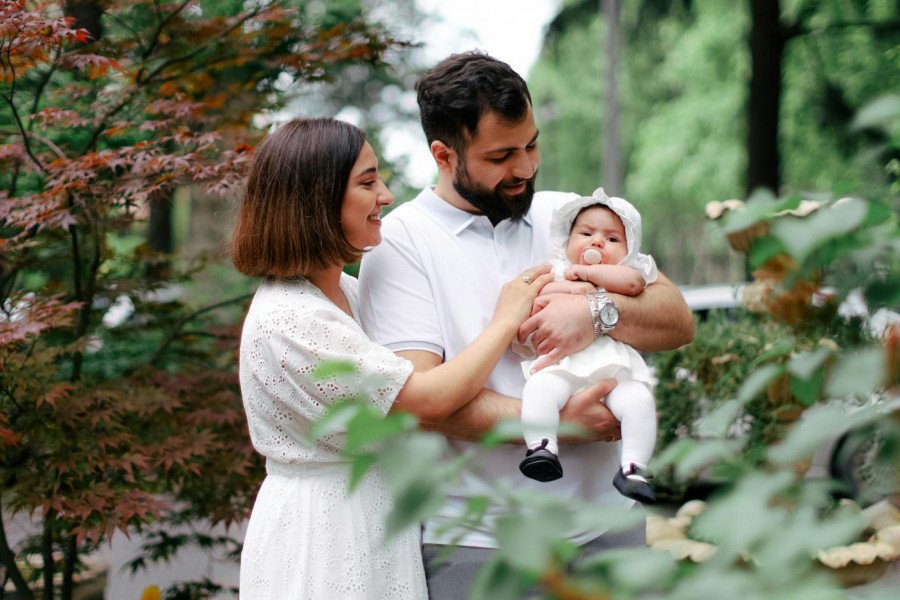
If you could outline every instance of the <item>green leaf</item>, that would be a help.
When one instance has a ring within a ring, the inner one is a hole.
[[[669,554],[644,548],[625,548],[606,551],[586,558],[577,565],[576,573],[584,571],[599,575],[608,575],[602,580],[611,579],[611,588],[619,590],[641,590],[653,588],[661,588],[677,569],[677,563]]]
[[[821,368],[829,356],[833,355],[833,350],[823,345],[812,351],[802,352],[791,358],[787,367],[790,374],[795,376],[800,379],[807,380],[811,377],[816,370]]]
[[[790,377],[789,387],[791,394],[801,402],[805,406],[812,406],[819,398],[820,392],[824,383],[825,374],[823,370],[819,370],[807,379],[802,379],[795,377]]]
[[[778,200],[771,191],[764,189],[757,189],[752,194],[745,204],[743,210],[732,211],[725,215],[723,230],[727,233],[743,230],[766,218],[770,212],[774,211],[778,205]]]
[[[900,304],[900,273],[896,272],[888,273],[883,279],[878,279],[868,282],[864,289],[864,295],[867,305],[874,308],[895,306]]]
[[[862,200],[852,199],[846,202],[821,209],[802,219],[787,217],[773,221],[771,227],[772,234],[778,237],[790,255],[801,263],[816,249],[831,240],[846,235],[861,225],[868,212],[868,204]]]
[[[839,357],[828,381],[826,389],[831,396],[838,398],[855,397],[863,399],[872,395],[885,379],[885,373],[886,359],[882,348],[870,348],[870,349],[849,353],[845,353]]]
[[[626,531],[633,529],[646,519],[646,514],[644,510],[636,509],[631,507],[613,506],[601,506],[586,503],[584,506],[570,507],[576,529],[581,530],[595,529],[614,533]],[[565,505],[560,510],[565,510]]]
[[[738,484],[733,491],[715,503],[708,506],[706,510],[695,519],[691,529],[702,539],[710,541],[729,551],[738,553],[751,549],[754,544],[782,526],[785,520],[785,510],[772,508],[771,501],[775,494],[783,490],[793,482],[793,474],[786,472],[770,474],[756,472],[744,477]]]
[[[361,481],[370,468],[376,463],[378,459],[377,455],[371,454],[357,455],[351,463],[350,490],[354,490]]]
[[[837,435],[846,427],[847,419],[847,410],[839,406],[823,406],[819,405],[806,410],[801,418],[791,429],[783,441],[768,450],[768,456],[775,464],[786,465],[809,457],[826,442]]]
[[[855,130],[870,128],[889,127],[894,126],[900,119],[900,96],[893,94],[888,94],[880,97],[869,103],[857,112],[850,126]]]
[[[372,444],[388,439],[415,428],[416,421],[412,415],[403,412],[387,414],[383,416],[371,405],[365,404],[363,409],[356,412],[347,424],[346,434],[347,438],[345,450],[351,454],[365,449]]]
[[[749,375],[739,389],[737,401],[743,404],[756,397],[766,389],[768,385],[782,375],[785,371],[785,367],[781,365],[770,364],[758,369]]]
[[[520,600],[533,580],[523,580],[522,575],[514,570],[496,556],[486,562],[478,571],[473,579],[470,590],[466,596],[470,600]]]
[[[319,440],[327,436],[340,431],[345,431],[349,423],[356,415],[361,410],[365,410],[360,403],[353,401],[344,401],[328,406],[324,415],[315,421],[312,425],[310,432],[312,439]]]
[[[758,238],[754,241],[748,256],[749,265],[753,268],[757,268],[776,256],[785,252],[786,248],[779,238],[771,235],[766,235]]]
[[[738,453],[742,445],[741,440],[716,439],[697,443],[695,447],[676,465],[676,476],[683,480],[695,474],[710,465],[733,456]]]
[[[565,539],[572,526],[572,519],[568,512],[554,507],[547,507],[533,514],[509,514],[498,518],[496,526],[496,536],[500,547],[497,552],[500,558],[517,569],[538,573],[546,567],[552,555],[552,548],[556,543]]]
[[[724,437],[728,429],[732,424],[736,418],[744,403],[735,399],[731,399],[726,401],[721,405],[716,408],[708,415],[699,422],[696,428],[698,433],[702,437],[706,437],[710,436],[719,437]]]
[[[389,538],[435,514],[443,504],[446,498],[445,490],[429,481],[419,481],[405,489],[395,496],[395,504],[386,521],[386,534]]]
[[[790,355],[794,347],[794,339],[780,339],[772,343],[770,347],[755,358],[752,363],[755,368],[770,362],[774,359]]]
[[[314,369],[313,375],[318,381],[355,373],[357,368],[354,363],[347,361],[324,361]]]
[[[485,447],[495,447],[501,444],[516,440],[521,440],[523,435],[521,421],[517,419],[506,419],[499,422],[487,433],[482,437],[481,442]]]
[[[440,435],[423,433],[401,438],[390,444],[380,453],[380,467],[395,493],[412,486],[418,481],[428,480],[432,477],[436,467],[440,462],[442,454],[446,447],[445,439]]]

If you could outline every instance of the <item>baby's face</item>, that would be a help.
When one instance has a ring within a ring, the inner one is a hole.
[[[620,218],[610,210],[601,206],[597,206],[586,209],[576,218],[569,236],[566,253],[569,262],[573,264],[617,264],[627,256],[627,244],[624,226]],[[600,259],[595,261],[598,251]],[[589,250],[588,254],[586,261],[585,254]]]

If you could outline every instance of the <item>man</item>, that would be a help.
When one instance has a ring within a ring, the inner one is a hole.
[[[383,242],[364,257],[360,277],[362,319],[369,336],[414,362],[416,370],[427,370],[460,352],[488,323],[501,285],[530,265],[545,263],[549,250],[549,223],[553,208],[574,195],[533,191],[539,160],[536,129],[527,85],[508,65],[478,52],[453,55],[427,72],[416,84],[423,127],[439,171],[437,183],[384,219]],[[474,470],[462,474],[460,485],[438,516],[425,523],[423,538],[431,598],[464,598],[472,576],[497,545],[489,530],[467,532],[447,565],[435,570],[427,564],[450,539],[439,531],[440,525],[464,510],[467,496],[484,494],[497,479],[504,478],[519,488],[540,490],[612,506],[632,505],[609,485],[618,467],[618,444],[605,443],[619,438],[618,423],[600,401],[616,382],[609,379],[573,396],[561,413],[561,419],[586,427],[599,442],[577,444],[566,450],[566,476],[551,483],[539,483],[521,476],[517,466],[524,456],[521,444],[511,444],[491,452]],[[619,311],[619,323],[606,333],[643,351],[670,349],[691,341],[694,321],[677,288],[660,273],[659,280],[634,298],[609,294]],[[476,399],[443,421],[423,425],[447,436],[453,449],[462,451],[503,419],[519,419],[523,381],[519,355],[508,351],[491,375],[487,388]],[[597,315],[586,296],[559,294],[538,298],[543,308],[521,326],[519,342],[533,334],[532,343],[548,365],[593,341]],[[619,545],[644,545],[642,527],[618,539],[594,530],[570,532],[575,544],[590,544],[591,552]]]

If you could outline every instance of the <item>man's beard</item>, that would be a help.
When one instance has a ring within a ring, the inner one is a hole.
[[[506,219],[517,220],[522,218],[529,210],[533,199],[535,182],[537,170],[530,179],[521,179],[510,181],[501,181],[492,189],[472,180],[467,170],[465,162],[461,161],[457,166],[455,179],[453,185],[458,194],[469,203],[476,208],[494,224]],[[526,186],[524,191],[514,195],[507,194],[503,191],[503,187],[513,187],[524,182]]]

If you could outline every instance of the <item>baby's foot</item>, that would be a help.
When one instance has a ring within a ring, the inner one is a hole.
[[[541,441],[541,445],[526,451],[526,457],[519,465],[520,470],[525,476],[538,481],[547,482],[561,478],[563,475],[563,470],[556,454],[546,449],[549,440],[545,438]]]
[[[655,503],[655,496],[647,480],[648,478],[652,477],[647,471],[638,467],[633,463],[620,467],[613,480],[613,484],[620,493],[625,496],[639,501],[645,504],[651,504]]]

